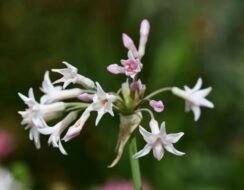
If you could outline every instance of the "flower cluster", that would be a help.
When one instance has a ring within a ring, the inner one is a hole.
[[[41,89],[44,94],[40,99],[40,101],[36,100],[31,87],[27,96],[20,93],[18,94],[28,107],[25,111],[18,112],[23,118],[22,123],[29,131],[29,138],[34,141],[37,148],[41,148],[40,139],[40,134],[49,136],[48,143],[57,148],[64,154],[67,154],[62,144],[62,141],[69,141],[79,135],[86,122],[89,118],[92,111],[98,112],[95,123],[97,126],[104,114],[108,113],[114,117],[114,111],[120,115],[120,128],[118,140],[117,153],[115,160],[111,163],[109,167],[113,167],[119,160],[122,155],[125,146],[133,132],[138,129],[146,143],[145,147],[133,156],[136,159],[146,155],[152,150],[154,156],[157,160],[161,160],[164,154],[164,150],[179,156],[184,155],[184,153],[177,150],[173,146],[184,134],[183,132],[167,134],[166,131],[165,121],[160,126],[155,119],[153,111],[159,113],[165,110],[162,100],[156,100],[152,98],[162,92],[167,91],[185,100],[185,112],[193,111],[194,116],[194,120],[197,121],[201,115],[200,107],[214,108],[213,104],[205,98],[211,92],[211,87],[205,89],[201,89],[203,79],[199,78],[196,84],[192,89],[187,86],[182,89],[175,87],[169,87],[158,89],[145,97],[146,87],[138,77],[143,68],[142,59],[144,55],[149,34],[150,26],[148,20],[143,20],[141,24],[139,44],[138,49],[132,39],[126,34],[121,35],[123,44],[128,51],[127,58],[121,60],[119,64],[115,63],[108,66],[107,69],[111,74],[123,74],[127,77],[126,82],[122,83],[121,88],[115,92],[105,92],[99,83],[79,74],[77,68],[66,62],[62,63],[67,67],[60,69],[52,69],[52,72],[58,73],[63,77],[53,82],[50,79],[48,70],[45,74]],[[140,125],[143,118],[143,112],[149,113],[151,119],[149,123],[150,133]],[[50,126],[50,120],[61,118],[55,125]],[[67,88],[71,84],[77,87]]]

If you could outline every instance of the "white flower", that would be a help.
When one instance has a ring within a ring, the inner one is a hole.
[[[63,139],[64,141],[68,141],[79,135],[85,123],[89,117],[90,116],[90,112],[95,111],[99,112],[98,113],[96,120],[95,125],[99,125],[98,124],[103,115],[108,112],[110,115],[114,116],[113,109],[113,103],[116,99],[116,97],[107,93],[105,93],[101,87],[98,82],[96,82],[96,86],[97,90],[96,94],[94,94],[93,98],[93,102],[89,105],[83,113],[80,119],[71,127],[70,127],[68,131]]]
[[[79,96],[82,92],[82,90],[78,88],[71,89],[67,90],[62,90],[62,87],[60,86],[56,86],[56,87],[52,84],[49,76],[49,72],[47,71],[44,76],[44,81],[43,79],[42,87],[41,89],[43,93],[45,93],[45,95],[43,95],[41,99],[41,103],[44,104],[50,103],[62,100],[71,98],[75,98]]]
[[[46,122],[44,128],[40,128],[39,131],[42,134],[46,135],[50,135],[48,142],[50,145],[52,142],[53,147],[59,148],[62,154],[67,155],[67,153],[63,147],[61,141],[60,136],[64,130],[68,127],[68,125],[76,119],[77,113],[78,112],[71,112],[61,121],[57,123],[57,124],[52,127],[47,126]]]
[[[90,88],[94,88],[94,82],[90,79],[79,74],[78,73],[78,69],[75,67],[64,61],[65,62],[61,62],[67,66],[67,68],[61,69],[52,69],[53,72],[55,72],[59,73],[64,76],[62,78],[55,81],[54,84],[59,83],[63,83],[63,88],[66,88],[69,84],[73,83],[74,84],[79,84],[85,87]]]
[[[161,160],[164,154],[164,148],[169,152],[178,156],[181,156],[185,154],[185,153],[179,151],[174,148],[173,143],[176,143],[184,134],[183,132],[170,134],[166,134],[165,126],[165,122],[162,123],[159,130],[158,122],[156,120],[152,119],[150,122],[151,131],[153,131],[151,133],[147,131],[142,127],[140,125],[140,132],[147,143],[143,149],[135,154],[133,157],[135,159],[147,155],[152,149],[154,157],[158,160]]]
[[[205,97],[211,92],[212,88],[210,87],[203,89],[201,89],[202,84],[202,80],[203,79],[199,78],[195,86],[191,89],[187,86],[184,86],[184,90],[180,89],[177,87],[173,87],[172,90],[173,94],[174,94],[184,99],[185,99],[185,111],[187,112],[192,111],[194,115],[194,119],[196,122],[199,118],[201,113],[200,106],[211,108],[214,108],[214,104],[206,99]]]
[[[105,113],[109,113],[112,116],[114,116],[113,109],[113,103],[116,99],[116,97],[115,96],[108,93],[105,93],[98,82],[96,82],[96,85],[97,91],[95,95],[94,93],[93,102],[92,104],[88,106],[87,111],[97,111],[98,113],[96,120],[95,125],[98,125],[99,122],[102,117]]]
[[[24,96],[23,94],[19,93],[18,94],[20,97],[28,107],[25,111],[21,111],[17,112],[22,116],[23,119],[21,123],[22,125],[26,125],[26,129],[30,129],[29,134],[29,136],[30,140],[34,140],[37,149],[41,148],[40,147],[40,142],[38,128],[44,127],[43,126],[43,120],[48,121],[55,118],[59,115],[59,113],[65,109],[65,104],[62,102],[57,102],[52,104],[46,105],[39,104],[35,99],[34,95],[33,90],[34,89],[30,88],[28,93],[29,97]]]

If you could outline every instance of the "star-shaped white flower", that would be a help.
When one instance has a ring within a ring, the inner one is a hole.
[[[46,104],[59,101],[62,100],[73,98],[77,98],[82,92],[82,90],[78,88],[69,89],[65,90],[63,90],[61,86],[54,86],[51,81],[49,76],[49,72],[47,71],[44,76],[44,80],[43,81],[41,91],[46,94],[41,97],[41,102],[42,104]]]
[[[44,128],[40,128],[39,131],[42,134],[46,135],[50,135],[49,140],[48,138],[48,143],[51,144],[52,142],[53,147],[59,148],[62,154],[67,155],[67,153],[63,147],[61,141],[60,137],[62,133],[68,126],[68,125],[76,119],[77,113],[75,112],[71,112],[62,120],[52,127],[49,127],[46,123],[46,121],[44,125],[46,126]]]
[[[96,87],[97,91],[95,95],[94,93],[93,100],[93,102],[89,105],[83,113],[80,119],[72,126],[71,126],[63,139],[66,142],[74,138],[79,135],[81,130],[82,130],[85,123],[90,116],[90,112],[95,111],[99,112],[98,113],[95,124],[97,126],[100,120],[105,113],[110,113],[110,115],[114,116],[113,109],[113,103],[116,99],[116,97],[115,96],[108,93],[105,93],[98,82],[96,82]]]
[[[29,136],[30,140],[34,140],[37,149],[41,148],[40,147],[40,139],[38,129],[43,127],[43,121],[48,121],[55,118],[59,115],[59,113],[65,109],[65,104],[62,102],[57,102],[52,104],[46,105],[39,104],[35,99],[33,91],[32,87],[31,89],[30,87],[28,95],[29,97],[22,95],[24,94],[18,93],[20,97],[28,107],[25,111],[21,111],[17,112],[22,116],[23,119],[21,123],[22,125],[26,125],[26,129],[30,129],[29,134]]]
[[[187,112],[192,111],[194,115],[194,120],[196,121],[200,118],[201,112],[200,108],[201,106],[209,108],[214,108],[214,104],[205,98],[211,91],[213,89],[210,87],[203,89],[201,89],[202,84],[202,80],[203,79],[199,78],[195,86],[191,89],[187,86],[184,86],[184,90],[181,89],[177,87],[173,87],[172,90],[173,94],[174,94],[184,99],[185,99],[185,111]]]
[[[79,84],[85,87],[90,88],[94,88],[94,82],[90,79],[79,74],[78,73],[78,69],[70,64],[64,61],[65,62],[61,62],[67,66],[67,68],[61,69],[52,69],[53,72],[61,73],[59,74],[63,75],[63,77],[55,81],[54,84],[59,83],[63,83],[63,88],[65,88],[70,84]]]
[[[105,113],[109,113],[112,116],[114,116],[113,109],[113,103],[116,99],[116,97],[115,96],[108,93],[105,93],[104,91],[98,82],[96,82],[96,87],[97,91],[93,98],[93,103],[87,107],[87,111],[97,111],[98,113],[96,120],[95,125],[98,125],[99,122],[102,117]]]
[[[151,133],[147,131],[142,127],[140,126],[139,130],[142,135],[144,139],[147,143],[143,149],[135,154],[133,157],[135,159],[147,155],[152,149],[154,157],[158,160],[162,160],[164,153],[164,148],[169,152],[178,156],[181,156],[185,154],[185,153],[179,151],[174,148],[173,143],[175,143],[185,134],[182,132],[178,133],[166,134],[165,126],[165,122],[162,123],[159,130],[158,122],[154,119],[152,119],[149,124],[152,132]]]

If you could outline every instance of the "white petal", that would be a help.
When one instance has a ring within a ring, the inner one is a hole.
[[[152,148],[151,146],[147,144],[146,146],[145,144],[145,147],[134,155],[133,156],[134,159],[136,159],[140,157],[144,156],[148,154]]]
[[[98,112],[95,124],[97,126],[99,122],[105,113],[104,109],[102,108],[98,110]]]
[[[47,70],[44,75],[44,80],[42,84],[42,88],[43,92],[47,93],[54,88],[49,77],[49,73]]]
[[[60,151],[63,155],[67,155],[67,153],[64,148],[62,144],[60,138],[58,144],[60,145],[58,146]]]
[[[196,91],[200,89],[202,85],[202,80],[203,79],[199,78],[196,84],[193,88],[192,91]]]
[[[34,92],[33,93],[33,88],[30,88],[28,94],[30,99],[34,101],[35,101]]]
[[[162,122],[160,128],[160,134],[162,135],[166,135],[166,129],[165,122]]]
[[[214,104],[208,100],[206,99],[202,99],[200,103],[200,105],[208,108],[214,108]]]
[[[193,94],[196,96],[203,97],[204,98],[205,97],[211,92],[212,88],[210,87],[203,89],[198,91]]]
[[[77,73],[78,71],[78,69],[72,65],[65,61],[61,62],[66,65],[68,69],[69,67],[73,72]]]
[[[160,132],[159,128],[158,123],[155,119],[151,119],[149,125],[153,134],[158,134]]]
[[[53,127],[45,127],[43,128],[39,128],[38,131],[42,134],[46,135],[51,134],[55,131],[55,128]]]
[[[178,142],[178,140],[185,134],[182,132],[178,133],[176,133],[168,134],[166,137],[166,141],[170,143],[174,143]]]
[[[144,129],[142,126],[139,126],[139,130],[144,139],[147,143],[151,143],[153,140],[153,134],[152,134]]]
[[[154,157],[158,160],[161,160],[162,159],[164,154],[164,150],[161,144],[156,144],[153,148],[153,153]]]
[[[194,120],[197,121],[200,117],[201,111],[199,106],[192,105],[191,109],[193,112],[194,116]]]
[[[187,112],[191,111],[191,109],[192,103],[188,101],[185,101],[185,112]]]
[[[25,103],[29,101],[29,98],[20,93],[18,93],[19,96]]]
[[[96,82],[97,92],[98,97],[102,97],[106,98],[106,94],[98,82]]]
[[[169,152],[178,156],[181,156],[185,154],[185,153],[179,151],[175,149],[173,145],[171,144],[166,144],[168,145],[164,145],[165,149]]]

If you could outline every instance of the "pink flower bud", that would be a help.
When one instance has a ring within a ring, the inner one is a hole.
[[[130,85],[131,90],[140,92],[141,91],[143,90],[143,85],[140,79],[136,81],[133,81]]]
[[[149,24],[148,20],[144,19],[141,23],[140,32],[141,35],[143,35],[147,36],[149,33],[150,28],[150,24]]]
[[[133,41],[127,34],[123,33],[122,36],[122,40],[125,47],[130,51],[131,51],[135,58],[136,56],[137,58],[138,53],[137,49]]]
[[[158,112],[162,112],[164,109],[164,105],[162,101],[158,101],[152,100],[149,102],[150,106],[154,109],[154,111]]]
[[[134,45],[134,42],[133,41],[127,34],[123,33],[122,36],[123,43],[126,48],[130,49],[130,47]]]
[[[91,101],[92,100],[94,95],[93,94],[83,93],[80,95],[79,95],[78,99],[82,101],[83,101],[87,102],[85,101]]]
[[[118,74],[123,73],[125,72],[123,67],[120,66],[116,64],[112,64],[108,66],[107,69],[108,71],[114,74]]]

